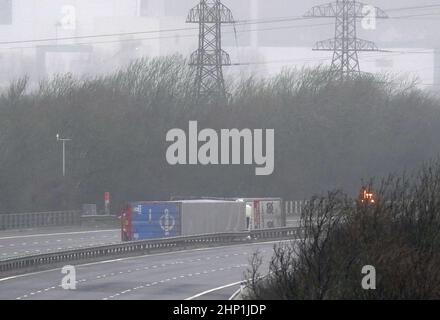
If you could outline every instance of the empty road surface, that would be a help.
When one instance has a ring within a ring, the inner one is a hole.
[[[16,234],[4,232],[0,233],[0,260],[17,257],[30,255],[41,254],[80,248],[118,243],[120,243],[120,230],[90,230],[88,231],[57,231],[41,234],[24,233]]]
[[[21,232],[15,231],[4,231],[0,232],[0,260],[39,254],[49,253],[96,246],[112,244],[116,244],[121,242],[120,230],[116,229],[112,230],[96,230],[54,229],[49,229],[44,232],[40,230],[37,234],[36,231]],[[288,221],[288,226],[297,226],[298,220],[292,219]]]
[[[271,255],[275,242],[192,250],[121,259],[76,266],[77,290],[63,290],[61,284],[64,276],[59,269],[3,279],[0,279],[0,299],[37,300],[74,300],[78,299],[97,300],[143,299],[148,300],[162,299],[171,300],[182,300],[198,295],[197,299],[227,299],[239,288],[238,284],[234,286],[222,287],[239,282],[244,279],[244,272],[249,268],[249,260],[255,251],[259,251],[266,262]],[[210,293],[215,287],[220,289]]]

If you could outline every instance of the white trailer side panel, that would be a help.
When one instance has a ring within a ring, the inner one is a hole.
[[[240,232],[246,230],[246,222],[245,203],[234,202],[210,201],[185,201],[181,203],[182,223],[182,235],[192,235],[229,232]]]

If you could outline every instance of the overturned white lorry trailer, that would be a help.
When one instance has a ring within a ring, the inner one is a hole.
[[[192,199],[200,199],[210,201],[232,201],[245,203],[246,207],[246,229],[250,230],[254,230],[285,227],[286,225],[286,213],[284,209],[284,203],[282,198],[276,197],[272,197],[232,198],[222,198],[200,197],[189,197]],[[187,197],[172,197],[173,200],[178,200],[189,198]]]
[[[246,207],[247,229],[252,230],[266,229],[284,227],[286,226],[286,216],[284,211],[283,200],[280,198],[240,198],[235,201],[246,203]]]
[[[245,202],[212,200],[183,200],[179,201],[153,202],[133,202],[128,204],[123,211],[121,216],[122,228],[122,241],[129,241],[195,235],[231,232],[241,232],[246,230],[246,206]]]

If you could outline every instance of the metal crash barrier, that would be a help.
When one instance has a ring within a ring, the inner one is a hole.
[[[19,274],[58,267],[68,264],[75,264],[133,256],[143,255],[158,252],[175,251],[205,247],[260,242],[270,240],[299,239],[302,235],[302,231],[298,228],[280,228],[278,229],[254,230],[249,232],[233,233],[224,233],[204,235],[190,236],[132,242],[71,250],[62,252],[43,254],[9,259],[0,261],[0,277]]]
[[[58,211],[56,212],[46,212],[30,213],[8,214],[0,214],[0,230],[8,230],[43,227],[62,226],[73,226],[80,225],[81,221],[82,211]]]

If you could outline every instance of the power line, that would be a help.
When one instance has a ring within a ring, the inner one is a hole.
[[[327,61],[333,59],[330,57],[316,57],[312,58],[286,59],[279,60],[259,61],[245,63],[235,64],[232,65],[259,65],[279,63],[294,62],[306,62]],[[410,54],[432,54],[432,52],[418,51],[387,51],[386,54],[376,54],[378,53],[370,54],[364,54],[361,59],[364,61],[373,61],[364,58],[371,58],[375,57],[376,58],[396,56]]]
[[[33,39],[10,41],[0,41],[0,45],[13,44],[38,43],[56,41],[66,41],[71,40],[92,39],[99,38],[118,37],[131,36],[147,34],[164,33],[186,31],[195,31],[199,29],[186,27],[184,28],[179,28],[163,29],[143,31],[126,32],[89,35],[79,36],[63,37],[49,38]],[[290,17],[277,17],[266,19],[243,20],[235,23],[236,26],[255,25],[274,23],[311,20],[311,17],[306,17],[294,16]],[[392,19],[401,19],[419,17],[440,15],[440,13],[428,13],[426,14],[418,14],[402,16],[389,17]],[[129,41],[132,39],[119,39],[114,42],[123,42],[127,40]],[[277,30],[275,29],[264,29],[267,30]],[[436,5],[435,7],[440,7],[440,5]],[[410,8],[416,8],[415,6]]]
[[[415,10],[422,9],[428,9],[433,8],[440,7],[440,4],[433,4],[432,5],[414,6],[406,7],[402,7],[386,9],[384,10],[388,12],[399,11]]]
[[[94,35],[77,36],[67,37],[50,38],[34,39],[24,40],[10,41],[4,41],[0,42],[0,45],[5,44],[15,44],[22,43],[39,42],[43,42],[65,40],[73,40],[93,38],[113,37],[118,36],[125,36],[156,33],[198,30],[198,28],[180,28],[164,29],[144,31],[127,32],[119,33],[100,34]],[[296,16],[286,16],[284,17],[277,17],[265,19],[253,19],[237,21],[234,25],[262,24],[282,22],[301,21],[308,20],[312,19],[310,17]],[[436,5],[415,6],[411,7],[404,7],[389,9],[386,11],[399,11],[419,9],[428,8],[440,7],[440,4]],[[405,18],[419,16],[424,16],[422,15],[410,15],[412,16],[394,17],[392,18]]]
[[[75,43],[72,45],[87,45],[104,44],[126,42],[141,41],[154,40],[167,39],[171,39],[176,38],[176,35],[170,35],[166,36],[162,36],[143,38],[115,39],[117,40],[99,41],[89,42]],[[256,29],[238,30],[236,32],[240,33],[268,31],[286,29],[291,29],[313,27],[334,25],[331,23],[318,23],[316,24],[300,25],[296,25],[276,27],[260,28]],[[1,49],[6,49],[10,50],[19,49],[34,49],[38,46],[19,46],[15,47],[0,48]],[[195,33],[193,34],[177,35],[181,38],[193,38],[198,35]],[[222,33],[230,34],[235,33],[234,31],[226,31]]]
[[[199,29],[197,28],[178,28],[174,29],[168,29],[144,31],[123,33],[105,34],[82,36],[58,38],[52,38],[29,40],[7,41],[0,42],[0,45],[9,44],[31,43],[36,42],[43,42],[56,41],[71,40],[93,38],[108,37],[132,35],[148,34],[177,31],[194,31]],[[167,39],[176,37],[176,35],[171,35],[167,36],[161,35],[161,36],[145,38],[134,38],[120,39],[105,41],[74,43],[76,45],[83,45],[102,44],[124,42]],[[316,24],[298,25],[265,28],[261,28],[248,30],[237,30],[238,33],[247,32],[253,32],[300,28],[309,27],[325,26],[334,25],[331,23],[314,23]],[[282,22],[292,21],[285,17],[281,19],[283,20],[277,19],[265,20],[264,23]],[[5,49],[32,49],[37,47],[35,46],[22,46],[18,47],[2,48]],[[248,22],[244,23],[236,23],[236,25],[250,25],[263,23],[263,22]],[[177,35],[180,37],[193,37],[197,34],[192,35]],[[392,17],[395,18],[407,18],[404,16],[402,17]],[[309,18],[301,20],[311,20]],[[228,34],[233,32],[224,32]]]
[[[163,33],[185,31],[195,31],[199,29],[195,27],[186,27],[184,28],[160,29],[156,30],[140,31],[131,32],[115,33],[102,34],[79,36],[49,38],[33,39],[10,41],[1,41],[0,45],[9,44],[34,43],[56,41],[75,40],[86,39],[101,38],[122,36],[130,36],[146,34]],[[280,18],[276,18],[256,20],[247,20],[240,22],[235,23],[236,26],[245,25],[262,24],[294,21],[309,20],[309,18],[295,17],[282,17]]]
[[[171,39],[176,38],[176,35],[161,35],[156,37],[138,38],[117,39],[115,40],[102,41],[84,42],[74,43],[74,45],[94,45],[107,44],[129,42],[145,41],[152,40]],[[284,26],[253,29],[241,30],[235,32],[239,33],[269,31],[287,29],[305,28],[312,27],[328,26],[335,25],[332,23],[313,23],[315,24],[298,25]],[[39,46],[17,46],[13,47],[0,48],[0,50],[11,50],[30,49],[34,49]],[[192,38],[198,36],[195,32],[194,34],[181,34],[177,35],[180,38]],[[197,28],[182,28],[182,30],[197,30]],[[231,34],[236,31],[225,31],[222,33]],[[30,43],[33,41],[31,40],[23,42],[26,43]],[[165,31],[176,30],[178,29],[168,29]],[[93,37],[100,37],[97,35]],[[5,45],[8,42],[4,42]],[[59,38],[58,40],[63,40]]]
[[[430,13],[422,14],[418,14],[403,16],[390,17],[390,19],[405,19],[419,17],[433,16],[437,16],[440,15],[440,12],[436,13]]]

